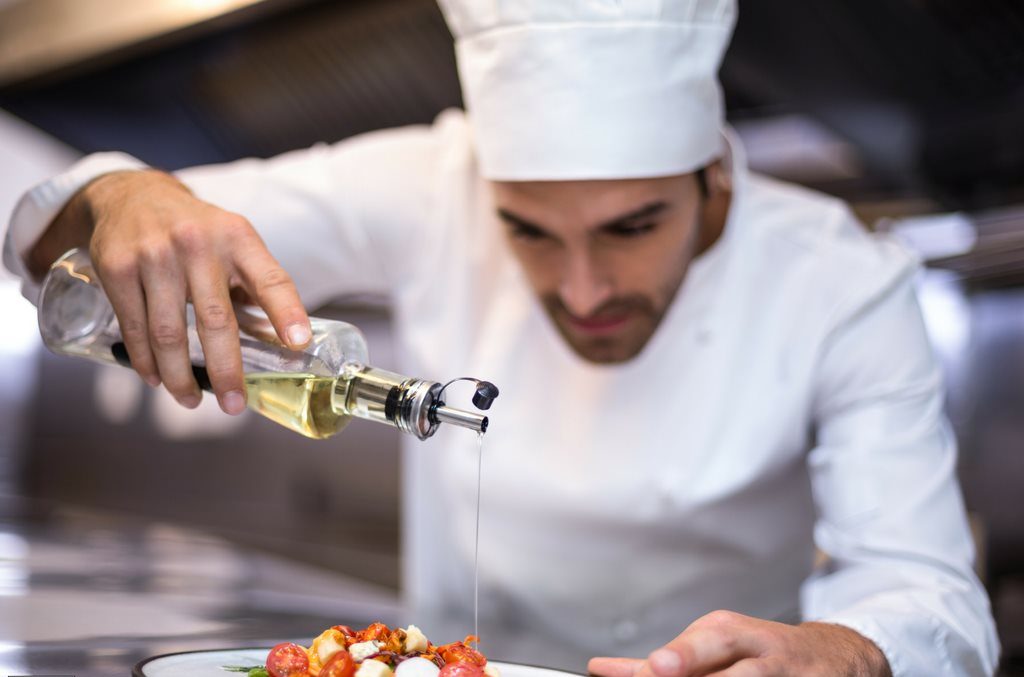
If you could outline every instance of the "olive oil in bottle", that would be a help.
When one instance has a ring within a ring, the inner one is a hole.
[[[310,438],[325,439],[341,431],[352,418],[345,411],[335,406],[334,390],[339,383],[344,387],[345,382],[335,378],[319,377],[309,373],[285,373],[264,372],[244,375],[249,408],[281,425]]]
[[[481,434],[487,430],[488,420],[486,416],[449,407],[440,399],[443,389],[441,384],[403,376],[395,373],[357,363],[345,363],[336,377],[323,376],[310,372],[253,372],[245,375],[248,408],[302,435],[315,439],[326,439],[343,430],[352,418],[360,418],[390,425],[423,439],[432,435],[441,423],[449,423],[472,429]]]

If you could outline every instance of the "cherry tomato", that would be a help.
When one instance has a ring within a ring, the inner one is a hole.
[[[267,657],[266,667],[270,677],[302,677],[308,674],[309,664],[308,656],[304,648],[293,643],[282,643],[273,647]]]
[[[385,640],[389,635],[391,631],[387,626],[382,623],[373,623],[358,633],[358,638],[359,642],[363,642],[371,640]]]
[[[455,663],[467,663],[483,667],[486,662],[486,658],[478,651],[468,646],[461,642],[456,642],[451,644],[440,647],[438,652],[444,660],[446,664]]]
[[[446,664],[439,672],[438,677],[481,677],[484,675],[482,666],[473,663],[463,662],[452,662]]]
[[[353,677],[356,670],[355,662],[351,655],[348,651],[341,650],[335,653],[320,670],[319,677]]]

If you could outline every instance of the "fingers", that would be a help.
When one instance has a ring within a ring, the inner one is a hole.
[[[677,639],[673,648],[663,648],[656,650],[649,655],[646,663],[649,672],[660,677],[674,677],[681,674],[689,674],[689,671],[683,671],[684,663],[683,654],[688,652],[689,647],[685,643]],[[693,665],[697,661],[695,656],[692,660],[686,661],[686,665]],[[688,641],[699,641],[699,637],[691,635]]]
[[[225,272],[218,260],[200,256],[190,261],[186,274],[196,318],[196,326],[203,348],[208,376],[222,410],[233,415],[241,413],[245,407],[243,372],[237,321],[232,306]]]
[[[159,386],[161,382],[155,359],[150,347],[147,325],[147,309],[143,289],[138,277],[137,268],[132,261],[113,262],[102,270],[97,266],[106,291],[115,310],[124,343],[131,361],[131,365],[145,382],[154,387]]]
[[[588,672],[598,677],[641,677],[648,674],[657,677],[695,677],[713,674],[731,677],[745,677],[749,675],[767,675],[772,673],[760,672],[765,666],[761,664],[751,665],[752,659],[742,658],[745,654],[739,643],[717,637],[715,633],[700,629],[683,633],[667,646],[652,652],[646,660],[639,659],[602,657],[592,658],[588,663]]]
[[[667,646],[652,652],[635,677],[696,677],[727,666],[741,657],[737,647],[724,638],[711,633],[700,631],[686,631]]]
[[[609,657],[594,657],[588,663],[588,673],[600,677],[633,677],[640,669],[644,661],[641,659]]]
[[[265,311],[282,342],[294,349],[304,347],[311,338],[309,319],[291,277],[279,265],[250,227],[251,235],[242,238],[233,258],[243,284],[250,297]]]
[[[117,315],[131,364],[149,384],[162,384],[183,406],[196,407],[202,396],[192,372],[185,309],[190,298],[195,309],[196,329],[205,355],[206,371],[223,410],[238,414],[245,406],[244,384],[237,323],[230,298],[230,285],[246,270],[252,287],[260,292],[257,302],[262,303],[281,335],[292,337],[288,344],[300,347],[310,340],[309,322],[290,278],[282,272],[246,219],[195,199],[175,178],[154,172],[130,172],[112,190],[99,190],[109,183],[104,179],[93,183],[86,201],[93,228],[89,241],[91,256]],[[238,254],[244,256],[245,268],[235,265]]]
[[[108,204],[107,216],[96,223],[89,247],[118,318],[131,363],[145,380],[155,386],[162,382],[180,404],[193,409],[202,397],[192,372],[185,309],[190,298],[195,311],[196,328],[205,357],[206,371],[223,411],[235,415],[245,408],[244,380],[237,320],[231,302],[231,286],[240,282],[248,296],[263,308],[283,343],[296,350],[305,346],[312,338],[309,320],[293,282],[268,251],[246,219],[198,201],[174,183],[172,196],[161,183],[135,176],[145,190],[131,191],[125,195],[146,194],[145,202],[115,202]]]
[[[150,261],[143,261],[140,271],[148,310],[147,325],[150,347],[153,353],[162,382],[179,403],[188,408],[195,408],[200,403],[201,393],[192,375],[188,347],[185,308],[186,296],[184,275],[177,265],[165,259],[158,262],[150,257]]]
[[[693,677],[706,674],[729,667],[745,658],[758,656],[761,651],[757,633],[747,626],[748,617],[728,612],[713,612],[695,622],[682,633],[664,647],[652,652],[637,674],[637,677]]]

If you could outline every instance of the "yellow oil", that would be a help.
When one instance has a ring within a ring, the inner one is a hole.
[[[335,378],[322,377],[307,373],[288,373],[267,372],[246,374],[247,403],[249,408],[281,425],[310,438],[325,439],[341,431],[352,417],[335,407],[335,388],[339,381]],[[337,402],[343,402],[345,397],[339,397]]]

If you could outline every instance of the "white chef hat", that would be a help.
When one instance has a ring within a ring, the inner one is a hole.
[[[721,155],[722,96],[716,75],[735,22],[736,0],[438,0],[456,40],[457,63],[482,175],[493,180],[558,180],[656,177],[691,172]]]

